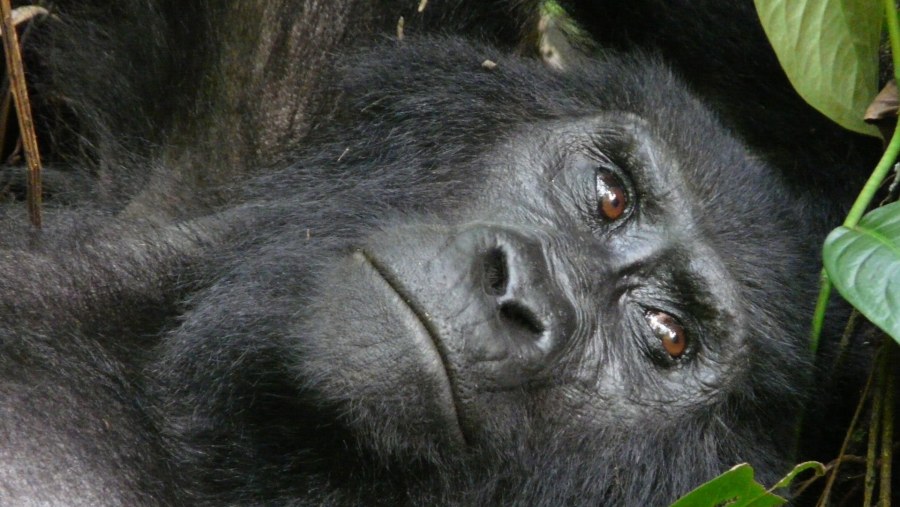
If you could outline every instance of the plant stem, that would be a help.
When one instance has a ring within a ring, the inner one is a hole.
[[[886,347],[883,347],[879,354],[871,375],[876,375],[874,394],[872,398],[870,418],[868,430],[868,440],[866,460],[866,470],[864,482],[864,507],[871,507],[874,496],[874,489],[876,481],[876,468],[878,461],[877,457],[880,432],[879,432],[882,413],[881,403],[884,398],[880,395],[883,391],[885,369],[884,365],[887,353]]]
[[[860,193],[843,224],[845,227],[852,228],[856,226],[870,204],[880,186],[896,161],[900,148],[900,136],[896,128],[881,159]],[[895,81],[900,85],[900,25],[895,0],[884,0],[886,21],[892,53],[892,58]]]
[[[824,318],[831,292],[832,285],[824,268],[822,268],[820,276],[820,290],[816,304],[813,318],[810,348],[811,352],[815,356],[817,352],[821,334],[824,323]]]
[[[880,186],[895,163],[900,151],[900,128],[896,128],[882,157],[861,191],[844,221],[843,226],[849,228],[854,228],[867,210]],[[886,21],[891,47],[895,81],[900,85],[900,22],[896,8],[895,0],[883,0],[886,17]],[[813,319],[810,347],[813,354],[817,352],[824,320],[824,316],[831,290],[831,283],[823,268],[821,277],[822,281]]]
[[[879,483],[880,500],[879,507],[891,507],[893,444],[894,400],[896,372],[894,350],[896,346],[892,340],[886,339],[884,346],[884,382],[881,393],[877,393],[876,396],[882,396],[881,451],[880,461],[881,471]]]
[[[895,164],[898,154],[900,154],[900,129],[896,129],[881,159],[854,203],[843,224],[844,227],[851,228],[855,227],[864,214],[887,175]]]
[[[862,391],[851,421],[844,438],[838,456],[835,460],[818,503],[816,505],[820,507],[828,505],[831,491],[838,475],[839,469],[851,441],[853,434],[861,416],[869,393],[872,388],[875,381],[877,368],[873,368],[870,372],[867,378],[866,383]]]
[[[900,67],[897,66],[900,61],[900,21],[898,21],[898,16],[896,4],[893,0],[883,0],[885,10],[887,27],[889,35],[889,39],[891,47],[893,68],[895,81],[900,85]]]

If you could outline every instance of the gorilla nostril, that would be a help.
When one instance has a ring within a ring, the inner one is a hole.
[[[520,303],[515,301],[509,301],[501,304],[499,310],[500,317],[513,327],[523,330],[528,334],[533,336],[539,338],[545,333],[545,326],[532,310]]]
[[[506,293],[509,280],[509,274],[506,254],[502,248],[492,248],[482,256],[483,289],[488,295],[495,296],[501,296]]]

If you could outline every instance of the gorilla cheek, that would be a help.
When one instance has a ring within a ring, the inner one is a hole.
[[[365,441],[376,446],[386,446],[389,453],[409,451],[419,453],[435,445],[440,448],[458,446],[464,441],[447,372],[435,343],[422,321],[360,251],[340,258],[330,273],[319,279],[330,281],[327,286],[320,285],[321,295],[312,307],[303,335],[310,337],[299,340],[301,376],[317,394],[338,405],[347,416],[344,422]]]
[[[387,229],[372,236],[358,251],[338,257],[329,273],[319,278],[318,293],[304,332],[294,335],[309,337],[300,340],[300,377],[312,382],[313,391],[339,405],[353,431],[370,445],[385,446],[393,453],[407,448],[452,450],[462,444],[484,446],[522,437],[516,433],[526,426],[531,387],[546,383],[560,352],[576,330],[576,313],[549,252],[547,233],[529,228],[479,223],[450,227],[423,225]]]

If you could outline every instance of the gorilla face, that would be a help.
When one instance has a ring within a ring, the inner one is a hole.
[[[366,431],[378,442],[380,432],[405,435],[401,445],[468,445],[515,441],[536,415],[556,426],[577,423],[590,433],[604,426],[630,426],[649,416],[673,418],[719,400],[727,384],[723,377],[745,376],[749,316],[741,303],[740,288],[715,244],[694,216],[705,212],[692,175],[680,170],[680,163],[639,117],[610,113],[588,118],[533,126],[503,142],[479,161],[478,187],[467,190],[467,206],[445,211],[438,217],[405,216],[382,225],[377,232],[354,243],[318,280],[320,296],[307,320],[313,327],[297,339],[303,352],[299,367],[303,376],[320,379],[319,390],[348,397]]]
[[[659,65],[648,61],[610,59],[563,77],[514,58],[501,59],[492,71],[479,64],[497,52],[444,38],[348,57],[339,81],[343,104],[296,165],[257,183],[256,231],[243,234],[234,251],[214,263],[220,273],[168,338],[155,371],[170,447],[189,473],[184,487],[210,501],[306,499],[310,503],[560,504],[661,505],[735,464],[750,460],[762,481],[771,481],[787,469],[808,370],[805,319],[816,278],[815,245],[821,232],[802,228],[803,211],[768,168],[754,161]]]

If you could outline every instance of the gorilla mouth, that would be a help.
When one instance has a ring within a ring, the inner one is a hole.
[[[460,404],[453,380],[452,371],[447,353],[437,331],[422,309],[418,307],[414,298],[409,295],[395,277],[391,276],[391,271],[383,265],[368,252],[364,250],[358,250],[352,255],[372,274],[382,282],[387,292],[395,297],[400,311],[408,315],[408,320],[415,323],[410,330],[421,349],[425,350],[427,355],[436,359],[441,371],[436,380],[441,384],[441,392],[438,396],[447,402],[442,404],[444,409],[447,413],[445,418],[452,437],[464,445],[468,445],[468,440],[464,431],[460,417]]]

